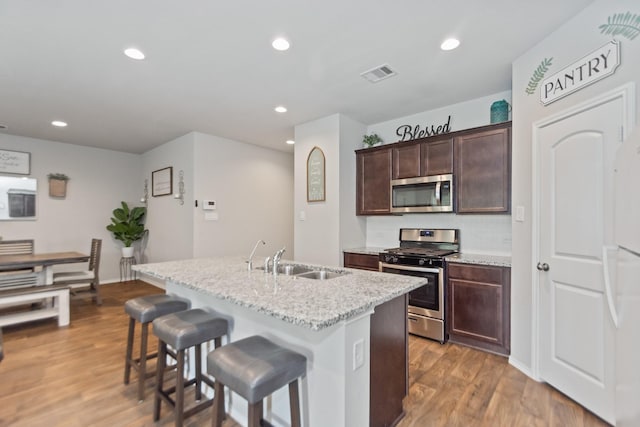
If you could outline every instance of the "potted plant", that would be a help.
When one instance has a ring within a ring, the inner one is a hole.
[[[144,218],[146,214],[146,207],[134,207],[130,209],[126,202],[122,201],[121,207],[113,210],[113,216],[111,219],[111,223],[105,228],[112,233],[115,239],[122,241],[125,245],[122,249],[122,257],[129,258],[133,256],[133,249],[132,244],[136,241],[141,240],[147,231],[144,227]]]
[[[66,192],[67,182],[69,178],[66,174],[60,173],[48,173],[49,187],[49,195],[52,197],[66,197]]]
[[[367,147],[369,148],[379,143],[383,142],[382,138],[378,135],[374,133],[375,134],[368,135],[364,135],[363,140],[363,144]]]

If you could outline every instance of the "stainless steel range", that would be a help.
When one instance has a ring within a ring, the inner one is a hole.
[[[445,338],[444,256],[459,252],[459,229],[432,229],[402,228],[399,233],[400,247],[387,249],[379,255],[379,271],[384,272],[423,277],[429,283],[409,293],[408,320],[408,329],[410,333],[439,341],[444,344]]]

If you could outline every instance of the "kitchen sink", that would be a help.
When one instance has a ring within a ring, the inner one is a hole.
[[[297,275],[311,272],[315,271],[312,269],[304,266],[291,264],[282,264],[278,266],[278,274],[289,275],[287,276],[293,275]],[[257,267],[258,270],[264,270],[264,266],[259,266],[261,267]]]
[[[303,278],[319,280],[326,280],[335,278],[343,276],[350,273],[346,272],[338,272],[322,270],[314,270],[304,273],[297,274],[296,277]]]

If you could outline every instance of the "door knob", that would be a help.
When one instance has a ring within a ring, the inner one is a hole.
[[[537,265],[537,269],[541,271],[548,271],[549,269],[549,265],[546,263],[540,263],[540,261]]]

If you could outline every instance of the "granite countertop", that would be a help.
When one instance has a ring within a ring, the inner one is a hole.
[[[131,267],[136,271],[159,279],[172,281],[184,286],[282,320],[294,324],[314,330],[320,330],[363,313],[374,307],[412,290],[426,283],[424,278],[344,268],[325,267],[326,271],[345,271],[349,274],[327,280],[317,280],[285,275],[273,276],[255,268],[262,265],[262,259],[254,258],[254,271],[248,272],[246,262],[240,257],[222,257],[220,258],[206,258],[137,265]],[[319,269],[324,267],[317,265],[294,263]],[[280,264],[289,264],[294,262],[283,260]]]
[[[502,267],[511,267],[511,256],[504,256],[483,254],[463,253],[465,252],[447,256],[446,255],[445,260],[450,263],[455,263],[474,264],[495,266]]]
[[[344,249],[343,252],[348,253],[352,253],[370,255],[377,255],[381,252],[384,252],[386,248],[376,247],[361,247],[357,248],[354,248]]]

